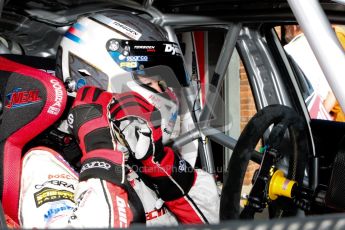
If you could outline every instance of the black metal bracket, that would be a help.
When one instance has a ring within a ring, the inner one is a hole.
[[[247,203],[244,208],[245,209],[241,212],[240,219],[253,219],[255,212],[261,212],[267,207],[268,199],[268,190],[270,178],[272,174],[272,168],[277,161],[281,158],[281,154],[275,149],[265,146],[263,153],[263,159],[261,163],[259,170],[255,174],[253,180],[253,186],[247,199]]]

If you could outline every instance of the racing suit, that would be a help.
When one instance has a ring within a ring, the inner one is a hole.
[[[111,191],[111,184],[103,180],[93,178],[86,181],[78,182],[78,175],[58,153],[50,149],[43,147],[38,147],[29,151],[24,157],[23,162],[21,185],[20,206],[19,218],[21,227],[26,228],[62,228],[66,227],[89,228],[104,228],[115,227],[111,221],[113,215],[119,215],[118,227],[126,226],[131,218],[129,213],[125,211],[123,204],[119,198],[116,202],[117,206],[109,204],[115,204]],[[188,194],[192,201],[186,202],[181,201],[171,202],[168,205],[169,209],[163,204],[154,191],[149,188],[132,170],[126,177],[139,196],[145,211],[147,226],[158,225],[176,225],[178,221],[173,213],[186,216],[185,222],[206,223],[218,223],[219,198],[217,193],[217,189],[211,175],[201,170],[196,170],[197,174],[194,184]]]
[[[45,147],[38,147],[28,151],[22,160],[22,170],[19,215],[20,225],[24,228],[96,228],[128,227],[133,218],[133,208],[128,199],[127,189],[112,181],[94,176],[81,181],[78,174],[57,152]],[[179,223],[199,224],[204,223],[218,223],[219,195],[213,177],[204,171],[195,169],[192,183],[188,193],[173,199],[161,199],[165,192],[169,194],[170,187],[161,188],[159,197],[153,187],[147,185],[147,181],[140,177],[131,167],[127,165],[126,179],[134,190],[141,201],[145,214],[147,226],[158,225],[175,225]],[[97,162],[97,167],[106,167],[106,163],[94,160],[93,167]],[[165,149],[167,153],[171,155],[171,150]],[[179,164],[184,163],[180,159]]]

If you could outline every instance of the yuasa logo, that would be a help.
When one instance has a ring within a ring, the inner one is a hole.
[[[54,99],[55,103],[49,107],[48,112],[49,113],[53,115],[58,115],[60,112],[62,105],[63,94],[62,87],[59,81],[55,79],[54,79],[49,82],[53,84],[52,85],[55,91],[55,97]]]
[[[17,108],[26,106],[38,103],[42,101],[41,97],[39,96],[39,92],[40,93],[38,89],[22,90],[23,89],[19,87],[12,90],[13,91],[6,95],[7,101],[5,107],[9,109],[13,108]]]
[[[181,52],[178,46],[174,44],[164,44],[165,46],[165,52],[170,53],[172,53],[172,55],[179,54],[181,54]]]

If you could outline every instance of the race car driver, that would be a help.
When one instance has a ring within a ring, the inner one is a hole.
[[[175,89],[179,86],[187,86],[188,82],[178,45],[168,41],[161,30],[143,18],[120,11],[110,11],[81,18],[69,29],[62,40],[58,53],[57,74],[66,84],[71,95],[76,97],[67,119],[68,128],[75,136],[83,153],[81,169],[77,172],[57,152],[45,147],[37,147],[29,150],[23,159],[19,214],[20,223],[22,228],[61,228],[65,227],[100,228],[127,227],[139,218],[141,210],[145,213],[146,225],[161,225],[214,223],[218,222],[219,197],[213,177],[204,171],[195,169],[179,154],[166,145],[171,139],[175,138],[191,115],[185,110],[180,111],[183,104],[183,93]],[[61,126],[62,131],[66,126],[64,121]]]

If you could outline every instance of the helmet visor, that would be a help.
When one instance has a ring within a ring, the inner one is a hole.
[[[170,67],[162,65],[142,69],[139,71],[128,72],[112,77],[110,83],[110,91],[116,93],[122,93],[132,91],[139,94],[158,109],[160,113],[159,120],[155,121],[152,121],[152,123],[161,125],[163,133],[163,143],[169,142],[170,137],[177,136],[180,131],[176,127],[180,121],[177,120],[180,113],[180,103],[186,100],[181,92],[181,85],[177,80],[174,73]],[[124,107],[124,111],[126,111]]]

